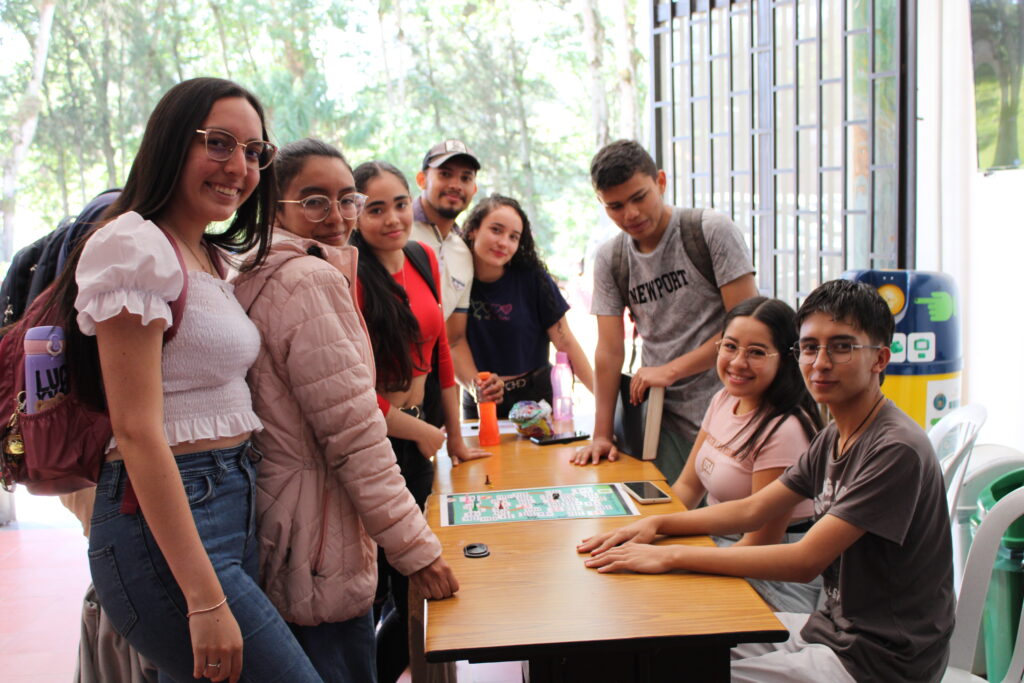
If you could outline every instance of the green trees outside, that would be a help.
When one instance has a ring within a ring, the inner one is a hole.
[[[255,91],[268,109],[272,139],[280,144],[310,134],[341,146],[353,164],[376,157],[389,160],[413,176],[428,146],[446,137],[465,140],[485,165],[479,179],[481,193],[497,191],[520,198],[529,210],[547,255],[579,260],[599,215],[586,170],[597,144],[613,137],[639,135],[646,69],[636,42],[637,0],[380,0],[360,3],[321,0],[0,0],[0,89],[0,166],[2,173],[0,272],[12,255],[15,230],[35,233],[50,228],[102,189],[123,183],[150,110],[163,92],[178,80],[201,75],[231,77]]]

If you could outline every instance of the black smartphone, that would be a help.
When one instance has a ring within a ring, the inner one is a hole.
[[[581,431],[571,432],[557,433],[544,437],[529,437],[532,442],[539,445],[547,445],[567,443],[590,438],[589,434]]]
[[[629,494],[639,502],[644,504],[651,503],[669,502],[672,498],[650,481],[632,481],[622,483]]]

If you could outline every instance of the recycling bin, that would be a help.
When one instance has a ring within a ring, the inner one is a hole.
[[[895,331],[891,346],[892,355],[882,387],[883,393],[926,430],[961,404],[962,356],[959,298],[953,278],[945,273],[911,270],[858,270],[844,272],[843,278],[864,282],[875,287],[886,302],[895,319]]]
[[[1005,532],[994,563],[992,578],[986,598],[982,622],[984,632],[986,668],[989,681],[1002,681],[1008,669],[1015,642],[1024,594],[1024,516],[1012,524]],[[977,503],[977,514],[971,525],[976,529],[987,513],[1000,499],[1024,485],[1024,469],[1019,469],[1001,476],[982,490]]]

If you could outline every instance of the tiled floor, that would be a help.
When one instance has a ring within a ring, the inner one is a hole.
[[[17,522],[0,528],[0,679],[5,683],[69,683],[73,680],[77,655],[82,598],[90,580],[86,557],[86,541],[77,520],[61,506],[56,498],[33,497],[20,490],[16,496]],[[472,665],[461,661],[458,666],[458,683],[521,683],[519,663],[480,664]],[[400,683],[410,683],[409,675],[404,675]]]
[[[70,683],[73,679],[77,657],[82,600],[90,580],[86,558],[86,540],[77,521],[61,507],[57,499],[38,499],[19,493],[16,498],[19,522],[0,528],[0,654],[0,677],[7,683]]]

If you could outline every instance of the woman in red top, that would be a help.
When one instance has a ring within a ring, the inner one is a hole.
[[[368,197],[350,243],[359,250],[357,298],[369,331],[376,366],[378,402],[385,416],[388,432],[405,482],[422,509],[433,483],[433,457],[447,438],[447,451],[453,463],[489,455],[486,451],[468,448],[461,437],[458,397],[440,302],[434,293],[440,280],[436,258],[431,248],[418,243],[408,244],[413,220],[409,185],[399,169],[385,162],[375,161],[362,164],[353,171],[357,190]],[[379,555],[381,567],[378,597],[388,586],[396,609],[383,622],[378,633],[378,675],[381,683],[396,680],[407,664],[407,585],[405,577],[390,568]],[[434,284],[433,290],[412,262],[415,250],[427,259]],[[432,372],[438,381],[427,381]]]

